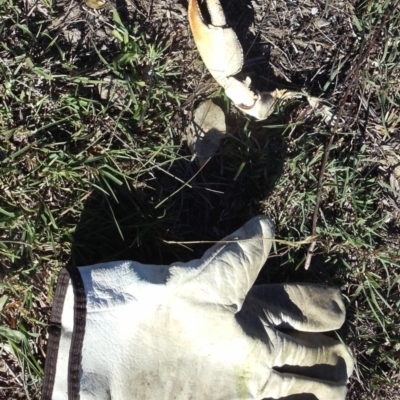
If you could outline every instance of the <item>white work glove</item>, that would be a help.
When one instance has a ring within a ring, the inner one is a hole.
[[[60,324],[61,330],[55,328],[49,343],[43,399],[117,400],[146,399],[162,400],[171,399],[189,400],[280,399],[297,394],[296,399],[340,400],[345,398],[347,379],[352,372],[352,358],[345,345],[320,333],[339,328],[344,322],[345,310],[339,289],[309,284],[277,284],[252,286],[269,253],[273,236],[273,224],[265,217],[257,217],[207,251],[201,259],[166,266],[144,265],[130,260],[82,267],[61,276],[53,308],[53,324]],[[72,311],[75,303],[75,317]]]

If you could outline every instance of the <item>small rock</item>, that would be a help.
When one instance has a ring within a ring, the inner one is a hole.
[[[191,152],[196,157],[196,161],[200,167],[204,165],[206,161],[216,153],[219,148],[221,140],[225,137],[226,131],[225,115],[220,107],[214,104],[211,100],[207,100],[199,105],[197,109],[195,110],[193,119],[189,127],[187,134],[188,145]]]

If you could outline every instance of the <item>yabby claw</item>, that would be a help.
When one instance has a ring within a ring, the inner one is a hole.
[[[285,90],[276,90],[272,92],[263,92],[253,91],[250,87],[251,80],[248,76],[243,83],[232,76],[241,72],[243,65],[243,50],[233,29],[227,26],[225,15],[219,0],[189,0],[189,9],[188,13],[190,25],[195,42],[204,63],[211,74],[214,78],[225,90],[226,94],[241,111],[260,120],[266,119],[274,110],[276,102],[282,99],[287,99],[293,97],[299,97],[300,93],[288,92]],[[204,1],[208,12],[209,21],[207,21],[200,8],[199,1]]]
[[[207,24],[200,9],[199,0],[189,0],[189,22],[196,45],[203,60],[207,68],[216,81],[224,88],[227,96],[233,101],[235,105],[245,113],[250,115],[258,119],[265,119],[270,115],[273,109],[270,96],[265,96],[254,92],[249,88],[250,80],[248,77],[243,83],[232,77],[241,71],[243,66],[243,50],[233,29],[227,26],[224,12],[219,1],[220,0],[205,0],[210,20]]]

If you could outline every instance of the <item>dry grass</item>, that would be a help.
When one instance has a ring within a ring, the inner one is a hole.
[[[339,116],[336,127],[327,126],[300,101],[285,105],[265,122],[249,121],[232,106],[201,64],[186,21],[186,4],[168,0],[159,3],[142,0],[116,3],[117,13],[110,7],[96,12],[77,2],[63,1],[0,0],[0,30],[3,40],[0,50],[0,347],[0,399],[39,398],[46,347],[46,324],[58,271],[71,259],[78,265],[127,258],[149,263],[166,263],[198,257],[207,245],[179,246],[165,241],[219,240],[253,216],[264,212],[275,220],[278,239],[294,242],[309,238],[313,232],[313,213],[317,215],[315,248],[308,271],[303,268],[310,244],[294,247],[279,243],[259,278],[259,282],[305,281],[340,285],[348,303],[348,321],[340,333],[351,346],[357,361],[356,372],[350,381],[348,399],[400,399],[400,318],[399,241],[400,225],[400,139],[398,110],[400,102],[400,10],[396,1],[289,2],[222,0],[230,24],[234,27],[245,50],[246,62],[243,72],[261,90],[284,88],[302,90],[324,99]],[[198,174],[183,136],[194,107],[203,99],[212,97],[226,111],[230,137],[224,141],[218,154]]]

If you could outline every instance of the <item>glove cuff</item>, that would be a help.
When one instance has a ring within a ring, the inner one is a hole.
[[[45,368],[45,376],[42,391],[42,400],[50,400],[57,396],[57,399],[79,399],[79,376],[80,360],[85,329],[86,315],[86,297],[81,275],[77,267],[70,267],[68,270],[63,268],[60,273],[55,293],[49,326],[49,337]]]

